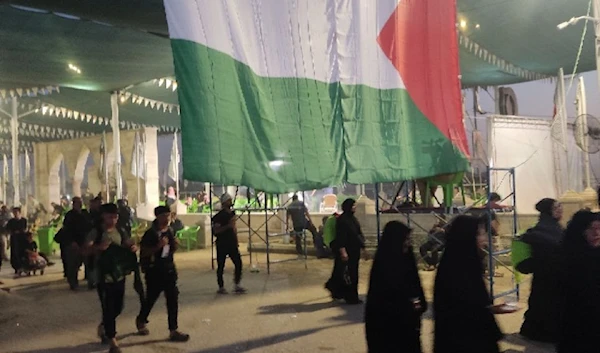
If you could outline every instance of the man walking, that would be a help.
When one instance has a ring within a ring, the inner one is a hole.
[[[3,260],[6,261],[9,259],[7,254],[8,244],[9,244],[8,239],[8,233],[6,229],[6,226],[11,217],[10,213],[6,205],[2,204],[0,208],[0,246],[2,247],[0,250],[0,265]]]
[[[288,222],[291,217],[292,222],[294,239],[296,246],[297,255],[302,259],[305,255],[305,250],[303,247],[303,242],[305,233],[304,230],[309,230],[313,237],[313,242],[317,252],[317,257],[322,258],[327,256],[322,237],[319,234],[311,219],[310,215],[307,208],[303,202],[299,200],[298,195],[294,194],[292,197],[292,201],[287,210],[287,214]]]
[[[22,268],[22,254],[26,242],[25,237],[25,233],[27,229],[27,220],[21,216],[21,207],[13,207],[12,211],[14,217],[7,222],[6,228],[10,236],[10,261],[16,275],[19,275]]]
[[[231,196],[226,193],[222,195],[220,200],[222,208],[212,219],[213,227],[213,233],[216,237],[217,255],[217,278],[219,289],[217,293],[222,294],[227,294],[224,284],[223,274],[227,255],[229,256],[235,267],[234,284],[235,282],[235,292],[239,294],[247,292],[240,284],[242,275],[242,262],[238,243],[236,223],[237,218],[232,208],[233,204]]]
[[[64,248],[66,252],[65,260],[67,267],[66,272],[66,276],[71,290],[77,290],[79,285],[78,278],[78,273],[83,261],[83,248],[85,244],[87,236],[93,227],[89,213],[84,209],[81,197],[74,197],[72,201],[72,209],[65,216],[63,223],[63,238],[60,245],[65,244]],[[89,263],[85,267],[86,278],[90,278],[91,275]],[[93,282],[89,281],[88,285],[89,289],[93,289]]]
[[[145,233],[140,244],[140,259],[146,282],[146,299],[136,320],[136,324],[139,334],[144,335],[150,334],[146,324],[151,311],[161,293],[165,294],[168,317],[169,340],[175,342],[185,342],[189,340],[189,335],[178,331],[178,298],[179,292],[177,284],[178,278],[173,256],[178,247],[174,232],[170,227],[171,219],[171,213],[169,208],[165,206],[158,206],[154,211],[156,218],[151,227]]]
[[[123,232],[117,228],[118,214],[118,209],[115,204],[109,203],[101,206],[102,223],[101,227],[90,232],[91,243],[97,256],[95,270],[97,274],[97,287],[102,309],[102,322],[98,328],[98,333],[103,341],[108,340],[111,347],[109,353],[121,353],[116,337],[116,319],[122,311],[124,303],[125,285],[125,276],[138,266],[136,253],[137,248],[131,239]]]

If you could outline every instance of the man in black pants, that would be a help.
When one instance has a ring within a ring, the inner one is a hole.
[[[288,222],[291,217],[293,229],[293,234],[295,237],[296,251],[299,258],[304,258],[305,254],[305,250],[303,244],[305,234],[304,230],[310,231],[313,237],[313,241],[317,254],[317,258],[329,257],[325,249],[322,236],[319,234],[303,201],[300,201],[297,194],[292,195],[292,201],[287,208],[287,216]]]
[[[125,273],[119,273],[120,268],[128,266],[125,261],[119,248],[125,248],[133,254],[133,265],[137,266],[136,247],[133,241],[123,232],[117,228],[118,214],[118,208],[114,203],[102,205],[100,209],[103,221],[101,227],[90,232],[88,245],[93,246],[96,257],[95,271],[97,276],[97,288],[102,308],[102,322],[98,328],[98,333],[102,340],[109,340],[110,346],[109,353],[121,353],[116,338],[116,319],[122,311],[124,303],[125,285]]]
[[[170,332],[169,341],[180,342],[185,342],[189,340],[189,335],[178,332],[178,299],[179,291],[177,285],[178,278],[173,256],[179,245],[170,226],[171,220],[171,213],[169,208],[165,206],[158,206],[154,211],[156,218],[151,227],[145,233],[140,244],[141,249],[140,260],[145,275],[147,297],[136,320],[136,326],[140,335],[148,335],[149,331],[146,326],[149,315],[161,292],[165,293],[168,317],[168,328]]]
[[[16,275],[20,274],[22,267],[22,262],[21,255],[26,242],[25,239],[25,233],[27,229],[27,220],[21,216],[21,207],[13,207],[12,211],[14,217],[7,222],[6,228],[10,235],[10,247],[11,263]]]
[[[235,267],[235,275],[234,279],[235,287],[235,292],[240,294],[247,292],[240,284],[242,273],[242,263],[237,236],[236,222],[237,218],[232,207],[232,197],[226,193],[221,196],[221,203],[222,209],[212,218],[213,228],[213,233],[216,237],[217,255],[217,277],[219,289],[217,293],[222,294],[227,294],[227,290],[224,287],[223,275],[226,257],[229,256]]]
[[[79,284],[78,279],[78,272],[83,261],[82,249],[86,241],[88,235],[92,228],[92,223],[88,212],[82,208],[83,204],[80,197],[74,197],[72,201],[72,210],[66,213],[63,223],[63,229],[64,235],[61,244],[64,243],[66,262],[67,267],[66,272],[67,279],[71,290],[77,290]],[[87,263],[85,269],[86,278],[91,277],[90,267]],[[93,285],[88,288],[92,289]]]

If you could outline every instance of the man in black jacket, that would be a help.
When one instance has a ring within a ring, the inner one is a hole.
[[[130,237],[132,232],[133,220],[133,213],[131,209],[128,205],[128,201],[125,199],[121,199],[117,201],[119,213],[118,227],[126,232]]]
[[[111,251],[107,251],[110,247],[119,246],[123,247],[135,254],[137,251],[137,247],[127,234],[117,229],[118,211],[116,204],[111,203],[102,205],[100,209],[103,221],[101,226],[92,230],[88,236],[88,246],[92,247],[96,255],[96,265],[107,264],[118,265],[123,259],[115,257],[117,253]],[[116,337],[116,319],[122,311],[124,303],[125,285],[125,276],[116,279],[111,276],[104,276],[104,269],[96,267],[95,271],[97,276],[98,292],[102,308],[102,322],[98,328],[98,333],[103,341],[108,341],[111,347],[108,353],[121,353]]]
[[[177,285],[178,278],[173,256],[179,245],[170,226],[171,220],[171,213],[169,208],[165,206],[158,206],[154,211],[156,219],[150,228],[145,233],[140,244],[140,260],[145,277],[147,289],[147,297],[136,320],[136,324],[139,334],[148,336],[149,332],[146,326],[149,315],[160,294],[164,292],[166,300],[168,318],[169,340],[176,342],[185,342],[189,340],[189,335],[178,331],[178,299],[179,291]]]
[[[92,228],[91,218],[87,210],[82,209],[83,204],[80,197],[74,197],[72,201],[72,209],[65,216],[63,223],[63,230],[64,234],[61,243],[66,252],[66,262],[67,266],[66,275],[71,290],[78,290],[78,272],[82,264],[83,260],[82,248],[86,241],[86,237]],[[90,265],[86,263],[85,269],[86,279],[91,277]],[[93,288],[93,282],[90,282],[90,288]]]

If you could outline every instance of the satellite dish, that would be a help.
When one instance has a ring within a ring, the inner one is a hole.
[[[595,117],[589,114],[582,114],[576,118],[575,123],[574,135],[577,146],[584,152],[591,154],[594,154],[600,152],[600,121]]]

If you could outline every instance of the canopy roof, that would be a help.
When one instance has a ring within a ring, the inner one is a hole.
[[[162,0],[110,0],[92,1],[70,0],[53,1],[41,0],[0,0],[0,44],[0,94],[0,109],[10,111],[7,99],[12,95],[33,96],[32,87],[60,86],[60,93],[19,98],[21,115],[37,107],[39,111],[22,118],[23,129],[43,130],[47,133],[22,137],[22,141],[38,141],[73,137],[71,130],[86,133],[98,133],[109,128],[105,118],[110,118],[110,92],[118,90],[126,93],[127,102],[121,105],[120,118],[125,129],[145,125],[162,126],[164,132],[179,126],[176,90],[165,88],[166,82],[160,87],[154,79],[173,76],[173,62]],[[561,66],[568,73],[573,72],[584,25],[580,24],[558,31],[556,25],[574,16],[588,14],[589,0],[458,0],[460,37],[462,82],[465,87],[518,83],[555,76]],[[576,72],[595,70],[593,31],[590,24]],[[62,108],[57,118],[41,107],[49,105]],[[6,128],[7,121],[0,121],[0,141],[10,135]],[[69,68],[69,64],[82,72]]]
[[[463,37],[470,40],[462,41],[461,60],[462,79],[465,86],[485,86],[523,82],[546,77],[553,77],[561,66],[568,74],[574,67],[583,28],[582,24],[558,31],[556,25],[573,17],[584,15],[588,12],[589,0],[457,0],[458,5],[459,21],[464,20],[466,25],[461,31]],[[122,77],[122,81],[130,80],[120,87],[154,78],[171,75],[173,71],[168,41],[153,37],[169,37],[162,0],[131,1],[113,0],[94,1],[66,0],[57,1],[37,0],[0,0],[0,2],[32,7],[55,13],[67,13],[89,21],[97,21],[133,30],[124,32],[114,28],[96,31],[107,31],[102,35],[105,48],[95,48],[104,53],[100,59],[103,63],[107,53],[126,53],[140,50],[144,58],[130,75],[137,73],[143,76],[141,71],[155,69],[162,73],[136,80],[120,74],[123,67],[131,68],[132,62],[112,63],[117,75]],[[577,72],[595,70],[593,31],[590,26]],[[97,23],[72,25],[91,30]],[[52,43],[47,36],[38,36],[42,42]],[[40,34],[34,24],[27,32]],[[81,48],[81,40],[73,42],[72,48]],[[23,29],[25,22],[17,20],[19,25],[15,28]],[[115,38],[131,40],[116,44]],[[141,33],[135,34],[131,31],[147,32],[145,36]],[[519,68],[530,74],[518,73]],[[118,89],[118,82],[110,88]],[[141,47],[130,47],[131,42]],[[130,49],[123,52],[119,46]],[[119,57],[126,60],[127,53]]]

